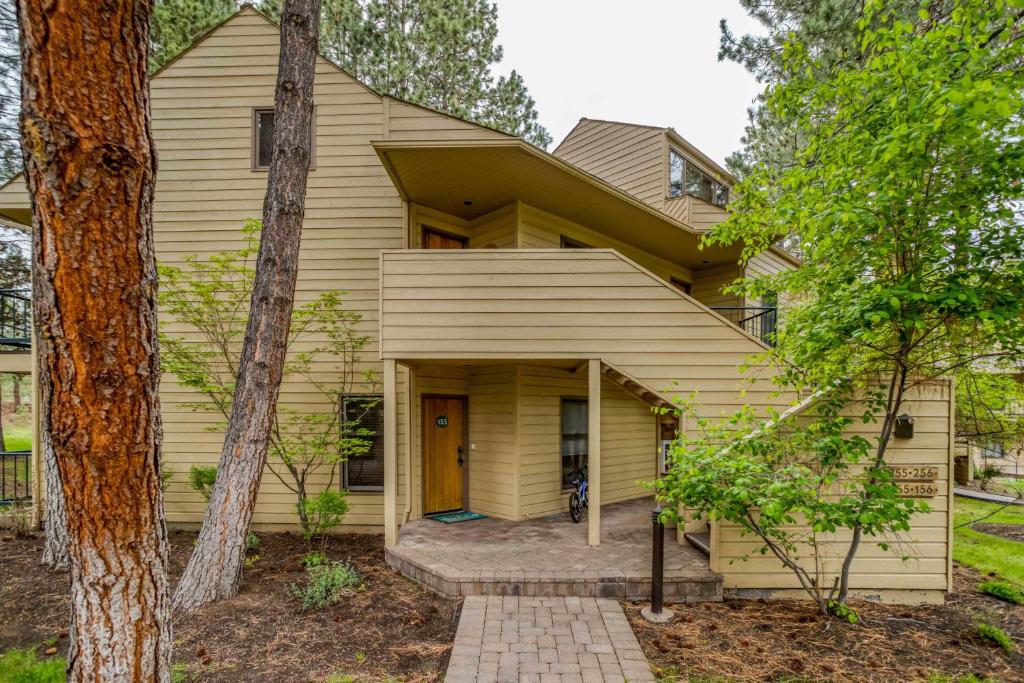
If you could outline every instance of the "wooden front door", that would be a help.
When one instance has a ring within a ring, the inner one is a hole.
[[[422,232],[422,248],[427,249],[462,249],[466,248],[466,238],[453,235],[428,228],[424,228]]]
[[[423,468],[423,512],[427,514],[464,509],[465,438],[465,399],[458,397],[430,397],[424,396],[422,400],[423,407],[422,434]]]

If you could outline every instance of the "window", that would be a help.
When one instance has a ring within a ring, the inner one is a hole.
[[[569,482],[569,474],[587,466],[588,435],[587,399],[562,399],[561,408],[561,457],[560,480],[562,489],[567,489],[573,487]]]
[[[729,195],[729,190],[728,186],[716,180],[674,150],[670,150],[669,157],[669,196],[676,197],[687,195],[694,196],[716,205],[724,207],[728,203]]]
[[[257,108],[253,110],[252,157],[252,170],[268,170],[272,159],[275,112],[273,107]],[[314,170],[316,165],[315,151],[316,129],[316,111],[314,107],[311,124],[310,170]]]
[[[670,149],[669,158],[669,180],[670,196],[675,197],[683,196],[684,192],[683,184],[684,162],[683,157],[674,151]]]
[[[561,234],[560,241],[560,247],[564,249],[587,249],[594,248],[589,245]]]
[[[257,170],[269,169],[273,142],[274,112],[273,108],[255,109],[253,116],[253,168]]]
[[[383,399],[381,395],[348,395],[341,398],[341,450],[345,458],[342,469],[342,487],[349,491],[383,491],[384,475]]]

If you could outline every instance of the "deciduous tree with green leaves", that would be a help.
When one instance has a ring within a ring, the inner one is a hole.
[[[364,419],[380,402],[373,398],[359,398],[355,410],[349,397],[373,395],[379,382],[373,370],[360,370],[360,354],[369,340],[357,330],[362,315],[344,309],[342,292],[330,291],[293,310],[288,345],[293,350],[298,342],[316,344],[311,349],[292,353],[285,367],[285,379],[299,379],[319,400],[316,409],[291,407],[285,397],[280,398],[270,440],[267,469],[296,496],[296,511],[303,534],[319,533],[310,479],[327,472],[327,489],[333,486],[342,462],[367,453],[374,435]],[[187,405],[193,410],[218,414],[222,419],[212,428],[221,432],[229,419],[255,273],[253,261],[258,250],[259,222],[252,220],[243,229],[243,244],[240,249],[218,253],[203,259],[188,257],[182,266],[160,265],[160,302],[163,318],[198,332],[198,341],[162,331],[160,337],[162,367],[183,385],[198,392],[203,398]]]
[[[865,54],[857,65],[836,65],[822,78],[816,52],[796,37],[786,44],[778,65],[784,74],[765,99],[774,116],[793,122],[807,141],[790,165],[759,164],[738,186],[732,216],[705,239],[710,244],[744,243],[744,259],[763,251],[781,235],[792,233],[804,257],[803,268],[735,283],[734,290],[756,297],[772,290],[792,302],[785,311],[775,347],[758,361],[775,364],[780,389],[818,400],[801,418],[791,415],[766,424],[745,410],[694,441],[682,440],[674,452],[676,465],[661,487],[670,504],[738,524],[761,540],[760,552],[771,553],[794,572],[822,610],[847,615],[851,567],[865,538],[888,549],[922,504],[898,496],[888,457],[898,416],[907,410],[909,393],[984,362],[1020,359],[1024,342],[1024,246],[1020,197],[1024,166],[1024,1],[954,0],[948,19],[934,20],[924,2],[912,21],[873,0],[856,26],[856,41]],[[823,533],[841,550],[838,571],[815,572],[819,554],[812,551]],[[871,440],[850,434],[851,419],[873,424]],[[798,522],[810,522],[811,536]]]
[[[539,123],[535,102],[528,92],[522,76],[514,70],[507,76],[495,78],[491,68],[503,59],[503,48],[497,44],[497,4],[488,0],[324,0],[321,25],[321,47],[327,56],[363,82],[380,92],[517,135],[544,149],[551,143],[550,133]],[[259,8],[275,18],[280,15],[281,0],[261,0]]]

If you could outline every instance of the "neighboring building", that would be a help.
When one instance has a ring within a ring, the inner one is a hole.
[[[362,331],[374,339],[361,360],[383,376],[382,432],[360,468],[343,476],[350,490],[346,529],[384,532],[391,547],[402,524],[435,512],[461,508],[508,520],[523,520],[565,511],[567,470],[589,461],[593,500],[586,529],[592,544],[600,542],[601,505],[650,495],[639,483],[658,477],[660,446],[679,426],[650,410],[696,391],[702,412],[713,417],[749,402],[761,409],[783,405],[764,370],[750,383],[740,367],[774,328],[759,317],[773,302],[748,302],[720,291],[743,273],[739,246],[698,248],[702,232],[724,218],[732,177],[671,130],[583,119],[552,155],[505,134],[376,93],[322,58],[316,68],[314,167],[310,172],[297,298],[302,303],[329,289],[346,290],[346,306],[363,314]],[[169,264],[239,246],[242,223],[260,215],[267,180],[265,143],[273,104],[279,43],[277,27],[246,7],[162,70],[151,82],[152,125],[159,157],[154,222],[158,260]],[[909,404],[920,425],[914,441],[893,446],[895,462],[937,466],[939,494],[906,541],[911,562],[865,547],[853,570],[859,592],[901,599],[934,599],[951,586],[949,531],[950,389],[944,384],[924,388]],[[223,439],[211,415],[189,409],[196,395],[165,375],[161,391],[165,460],[175,474],[165,501],[169,523],[197,525],[206,503],[186,485],[185,474],[193,464],[216,464]],[[710,568],[722,574],[725,589],[788,589],[796,585],[786,569],[767,557],[731,564],[750,544],[733,527],[710,527]],[[295,523],[294,497],[269,475],[263,477],[254,523],[261,528],[289,528]],[[23,223],[30,221],[26,187],[19,177],[0,190],[0,216]],[[747,272],[796,267],[792,258],[774,248],[750,261]],[[281,401],[295,406],[312,396],[297,379],[282,386]]]

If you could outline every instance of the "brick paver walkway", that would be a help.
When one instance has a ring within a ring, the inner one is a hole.
[[[449,683],[532,683],[651,682],[655,680],[647,660],[618,602],[612,599],[565,597],[472,596],[465,598],[445,681]]]
[[[603,506],[602,513],[602,543],[597,547],[587,545],[587,523],[574,524],[566,513],[519,522],[489,518],[447,525],[427,518],[403,524],[397,545],[385,548],[388,564],[436,591],[452,597],[471,595],[563,596],[644,599],[651,594],[651,519],[652,499],[646,498]],[[664,559],[664,594],[669,602],[692,602],[722,599],[721,577],[710,571],[707,557],[688,544],[675,542],[673,529],[666,532]]]

